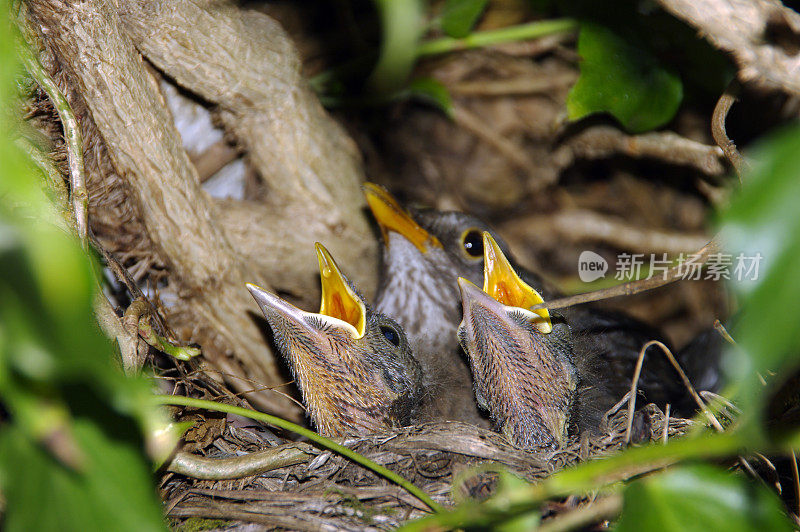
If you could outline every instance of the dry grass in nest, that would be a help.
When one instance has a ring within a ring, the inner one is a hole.
[[[273,450],[301,448],[308,456],[292,466],[271,469],[260,474],[232,480],[199,480],[167,473],[162,482],[162,493],[170,518],[200,517],[242,521],[297,530],[374,530],[398,527],[405,521],[426,515],[428,508],[409,493],[351,461],[332,452],[305,444],[278,440],[253,427],[237,427],[228,422],[223,434],[206,449],[206,456],[223,459],[269,448]],[[469,498],[481,500],[494,493],[498,469],[502,468],[533,483],[566,467],[619,452],[625,448],[627,413],[621,403],[609,411],[597,434],[573,437],[563,449],[528,452],[515,448],[500,434],[459,422],[430,423],[342,441],[344,445],[411,481],[444,506]],[[692,420],[668,417],[653,403],[636,413],[633,441],[639,444],[683,436],[693,424]]]
[[[172,301],[159,309],[177,340],[202,345],[204,363],[188,365],[197,372],[180,374],[169,392],[235,401],[242,395],[257,408],[299,421],[302,409],[270,390],[250,390],[282,386],[285,374],[257,323],[258,310],[244,288],[245,281],[273,288],[308,309],[317,296],[313,241],[323,241],[367,294],[375,284],[377,244],[364,215],[359,187],[365,177],[356,145],[321,108],[300,75],[302,64],[285,32],[271,19],[227,5],[215,12],[189,2],[159,10],[144,2],[123,1],[117,11],[99,3],[78,14],[66,3],[57,14],[35,3],[31,14],[41,32],[43,62],[71,103],[83,130],[91,231],[140,285],[156,287]],[[576,70],[574,54],[558,40],[520,57],[497,49],[457,54],[428,65],[429,73],[451,88],[456,106],[455,122],[430,109],[400,107],[387,113],[385,131],[373,136],[350,122],[367,162],[369,179],[380,180],[409,200],[476,212],[491,220],[528,266],[542,266],[558,278],[573,274],[578,252],[590,246],[611,257],[619,251],[694,251],[703,234],[706,205],[696,194],[628,175],[627,170],[596,164],[608,173],[594,179],[577,179],[589,162],[616,156],[631,158],[666,182],[678,168],[685,181],[718,178],[725,170],[706,132],[678,131],[700,143],[661,133],[633,137],[602,123],[571,131],[554,128]],[[170,517],[196,516],[231,519],[299,530],[389,528],[425,513],[425,507],[407,492],[342,457],[306,444],[298,444],[204,413],[196,416],[189,449],[216,459],[285,446],[301,446],[310,455],[299,463],[235,480],[211,481],[166,474],[161,485]],[[559,451],[536,453],[517,450],[498,434],[459,423],[429,424],[347,441],[346,445],[414,482],[441,503],[448,504],[455,481],[457,498],[484,498],[494,490],[495,473],[469,474],[470,468],[484,464],[502,465],[531,482],[574,464],[622,450],[626,437],[627,413],[614,411],[596,436],[575,440]],[[197,159],[190,161],[157,86],[167,78],[215,112],[237,154],[244,152],[263,189],[245,201],[212,199],[202,190]],[[680,342],[723,313],[724,301],[716,286],[694,286],[625,300],[626,310],[665,327]],[[666,417],[654,404],[645,407],[633,441],[644,442],[683,435],[692,421]],[[63,162],[61,127],[47,100],[37,93],[31,112],[32,123],[52,139],[57,161]],[[615,222],[612,240],[597,231],[597,220]],[[686,149],[657,151],[667,140]],[[543,77],[554,81],[544,86],[528,84]],[[651,246],[656,235],[669,245]]]

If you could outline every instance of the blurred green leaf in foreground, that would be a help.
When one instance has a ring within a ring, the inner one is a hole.
[[[696,465],[684,467],[678,467],[658,475],[653,475],[632,482],[624,489],[624,504],[622,517],[615,529],[619,532],[633,532],[643,530],[676,531],[696,531],[700,532],[723,529],[729,532],[751,532],[792,530],[792,525],[785,513],[777,496],[762,485],[754,483],[746,478],[709,465]]]
[[[0,489],[6,502],[1,528],[11,531],[50,530],[161,530],[165,528],[141,434],[157,425],[158,413],[147,400],[151,385],[143,378],[126,378],[113,362],[114,347],[103,335],[94,319],[92,304],[97,285],[92,264],[74,236],[67,231],[43,191],[43,180],[15,147],[11,136],[17,129],[9,119],[16,77],[21,74],[8,18],[9,6],[0,0],[0,108],[0,207],[0,401],[6,417],[0,426]]]
[[[740,267],[741,281],[733,280],[731,285],[742,309],[732,333],[738,345],[731,349],[726,369],[731,380],[738,384],[736,398],[744,413],[743,422],[756,433],[753,437],[763,436],[766,400],[800,367],[800,328],[797,324],[798,303],[800,296],[800,212],[797,205],[800,194],[800,126],[795,126],[771,137],[752,152],[753,169],[745,176],[741,192],[735,196],[728,210],[721,215],[721,232],[726,249],[733,256],[733,268]],[[796,400],[786,408],[799,408],[798,389],[793,389],[792,394]]]

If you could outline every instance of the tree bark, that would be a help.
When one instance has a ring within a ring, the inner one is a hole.
[[[763,87],[782,90],[794,94],[800,94],[800,57],[797,52],[800,45],[800,15],[777,0],[659,0],[660,4],[669,12],[696,28],[715,46],[731,53],[739,66],[739,79],[744,82],[753,82]]]
[[[248,206],[226,204],[221,222],[242,236],[240,246],[274,285],[301,297],[301,290],[317,296],[314,242],[322,241],[346,271],[368,295],[376,281],[377,247],[364,214],[365,203],[359,186],[364,180],[360,155],[355,144],[338,124],[329,117],[301,75],[301,63],[293,44],[279,24],[262,13],[246,11],[227,3],[196,0],[178,2],[143,0],[121,2],[120,15],[125,29],[144,56],[185,89],[218,106],[225,126],[245,149],[249,160],[267,185],[266,209],[250,207],[258,219],[260,239],[246,237],[253,224],[244,223]]]
[[[168,269],[168,285],[164,290],[178,295],[178,301],[166,306],[167,315],[195,319],[194,327],[214,330],[215,339],[202,346],[207,362],[215,369],[231,375],[234,387],[243,392],[259,385],[276,386],[285,380],[255,318],[261,314],[243,284],[248,281],[270,286],[259,265],[244,260],[245,254],[233,244],[225,224],[233,211],[241,225],[241,206],[221,214],[216,202],[203,191],[152,74],[147,70],[131,39],[119,28],[143,28],[130,22],[134,4],[123,6],[124,24],[110,3],[99,1],[32,0],[27,3],[32,22],[47,50],[55,57],[71,90],[66,93],[87,109],[114,168],[129,190],[128,202],[135,207],[156,255]],[[360,209],[359,162],[352,143],[324,112],[299,77],[299,64],[289,41],[277,25],[265,16],[236,18],[228,7],[215,2],[221,13],[204,12],[198,3],[177,3],[162,10],[150,4],[149,14],[176,12],[179,6],[195,9],[196,19],[186,19],[175,30],[173,45],[187,29],[202,28],[203,42],[191,41],[200,34],[189,31],[184,42],[196,47],[194,55],[176,48],[166,49],[186,68],[169,74],[199,82],[204,76],[191,77],[187,72],[202,71],[204,45],[227,56],[228,76],[219,63],[217,84],[194,84],[193,89],[221,106],[228,122],[246,146],[270,187],[269,212],[259,209],[276,230],[265,233],[304,239],[326,235],[356,249],[346,256],[374,273],[375,245]],[[261,408],[291,419],[299,419],[302,410],[281,395],[269,390],[245,394]],[[271,70],[248,70],[241,57],[272,66]],[[271,268],[290,271],[294,266],[289,253],[286,262],[273,261]],[[311,242],[295,241],[294,246],[311,248]],[[157,23],[152,16],[141,21],[144,26]],[[168,35],[164,25],[151,31]],[[270,242],[263,242],[264,254],[270,253]],[[240,231],[234,240],[242,247]],[[263,85],[261,92],[246,88]],[[313,260],[308,270],[317,268]]]

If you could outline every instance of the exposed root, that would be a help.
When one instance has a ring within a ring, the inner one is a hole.
[[[738,86],[734,80],[726,89],[718,101],[714,109],[711,122],[711,129],[714,140],[722,150],[725,156],[734,168],[741,184],[743,175],[749,170],[749,166],[747,162],[739,152],[734,143],[727,135],[725,123],[729,110],[736,101],[736,95],[738,91]]]

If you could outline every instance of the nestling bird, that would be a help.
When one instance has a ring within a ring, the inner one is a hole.
[[[409,425],[419,410],[423,395],[422,372],[412,353],[407,339],[402,329],[395,321],[371,309],[343,274],[327,250],[319,242],[316,246],[321,276],[322,296],[319,313],[306,312],[254,284],[247,285],[272,329],[277,347],[289,365],[300,388],[307,412],[318,431],[327,436],[359,435],[379,431],[388,427]]]
[[[485,225],[461,213],[408,212],[382,187],[368,183],[363,186],[367,202],[383,234],[383,269],[375,308],[397,320],[405,330],[417,359],[422,367],[430,397],[432,415],[437,418],[463,421],[488,427],[488,421],[475,404],[470,370],[458,344],[455,332],[461,317],[457,277],[468,270],[470,280],[483,275],[481,232]],[[470,230],[464,233],[463,226]]]
[[[384,189],[374,184],[366,184],[364,188],[368,203],[382,231],[384,240],[382,281],[376,299],[377,309],[396,319],[406,330],[417,357],[433,388],[442,388],[439,382],[458,383],[446,391],[452,395],[440,399],[455,419],[475,422],[475,409],[466,401],[468,382],[463,373],[466,361],[460,356],[455,334],[461,315],[456,279],[461,276],[479,286],[483,283],[484,257],[483,231],[488,231],[521,279],[549,301],[560,295],[538,275],[517,265],[504,242],[483,222],[476,218],[462,213],[431,210],[407,211]],[[658,330],[621,312],[605,310],[588,304],[563,310],[563,318],[570,326],[575,350],[591,355],[610,377],[607,381],[608,393],[620,399],[628,391],[640,348],[651,339],[670,345]],[[638,386],[647,400],[663,406],[666,402],[685,404],[686,391],[673,369],[656,348],[650,348]],[[687,372],[692,382],[699,372],[714,374],[718,369],[705,367],[702,360],[679,360],[685,368],[696,368],[697,372]]]
[[[597,428],[600,413],[613,406],[615,399],[606,394],[596,375],[591,373],[586,353],[575,352],[569,327],[561,317],[544,309],[532,311],[528,308],[544,301],[538,292],[520,278],[489,233],[483,232],[483,245],[485,260],[483,290],[463,277],[458,280],[462,297],[463,319],[458,329],[459,340],[468,356],[475,381],[475,392],[478,403],[489,412],[498,429],[513,443],[521,448],[552,447],[562,446],[570,432]]]

